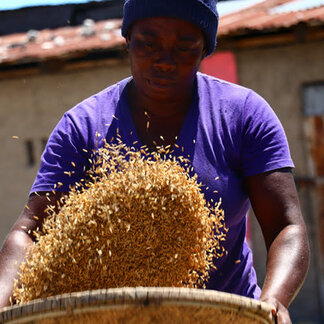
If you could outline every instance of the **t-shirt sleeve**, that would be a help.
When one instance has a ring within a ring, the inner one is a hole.
[[[267,102],[252,90],[247,96],[244,109],[242,116],[242,140],[241,163],[241,169],[244,176],[249,176],[285,167],[295,167],[291,158],[287,139],[284,130],[277,116]]]
[[[38,191],[52,191],[52,190],[65,192],[69,191],[71,186],[74,186],[76,182],[78,182],[85,177],[86,171],[89,165],[89,154],[86,145],[86,141],[77,127],[75,123],[69,114],[66,112],[55,128],[50,136],[44,151],[41,157],[41,164],[35,180],[30,191],[30,194]]]

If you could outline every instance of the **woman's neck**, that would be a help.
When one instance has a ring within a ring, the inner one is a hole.
[[[132,83],[129,86],[128,93],[128,97],[131,113],[136,131],[142,143],[153,150],[156,145],[161,145],[165,146],[174,144],[179,134],[188,111],[191,105],[193,99],[193,95],[183,98],[178,98],[169,102],[159,101],[154,101],[147,97],[138,95],[135,87]]]
[[[129,102],[132,113],[138,114],[143,114],[147,115],[151,118],[156,119],[162,119],[160,120],[171,118],[178,115],[185,115],[189,109],[193,98],[192,91],[188,91],[188,95],[173,98],[169,100],[155,100],[137,91],[136,86],[133,81],[129,84],[128,98]]]

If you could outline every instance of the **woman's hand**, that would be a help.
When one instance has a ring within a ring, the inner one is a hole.
[[[37,229],[37,227],[41,228],[44,220],[48,215],[46,209],[49,204],[56,206],[57,202],[65,193],[57,193],[55,194],[51,192],[45,193],[46,192],[30,196],[27,204],[19,218],[6,239],[0,252],[0,308],[10,305],[10,298],[12,298],[12,291],[15,278],[17,278],[17,273],[19,265],[23,260],[25,256],[27,247],[32,244],[34,239],[33,235],[33,231]]]
[[[275,323],[278,324],[292,324],[292,322],[287,308],[282,305],[277,299],[273,298],[266,299],[268,298],[262,299],[262,296],[259,300],[265,302],[271,306],[272,306],[272,313],[275,319]]]

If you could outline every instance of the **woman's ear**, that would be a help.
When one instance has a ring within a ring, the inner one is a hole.
[[[204,59],[207,55],[208,51],[207,46],[207,42],[205,37],[204,40],[202,53],[202,55],[201,59]]]
[[[200,59],[204,59],[205,58],[207,54],[207,50],[206,45],[203,49],[202,54],[202,58]]]
[[[125,39],[126,39],[126,50],[128,53],[130,43],[130,39],[129,34],[128,34]]]
[[[128,31],[126,37],[126,48],[127,52],[129,51],[130,43],[131,40],[132,26],[131,26]]]

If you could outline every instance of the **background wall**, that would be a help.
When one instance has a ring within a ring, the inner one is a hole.
[[[301,43],[294,45],[282,47],[247,50],[241,50],[236,52],[239,80],[240,84],[252,88],[263,96],[271,105],[284,125],[290,145],[292,155],[296,166],[295,173],[299,176],[309,174],[309,153],[306,145],[304,127],[304,119],[302,101],[302,85],[311,82],[320,81],[324,81],[324,62],[323,58],[324,44],[322,41],[317,43]]]
[[[40,156],[49,135],[65,111],[71,108],[82,100],[123,78],[130,75],[128,61],[122,61],[114,66],[104,66],[80,71],[38,75],[27,77],[4,80],[0,80],[0,137],[2,145],[0,163],[0,177],[1,181],[0,192],[0,245],[3,241],[9,230],[19,215],[26,202],[27,197],[39,166]],[[18,140],[12,137],[18,135]]]
[[[319,174],[316,170],[321,161],[319,156],[312,155],[312,141],[309,137],[309,128],[314,128],[313,123],[314,118],[323,118],[323,116],[306,116],[303,110],[303,97],[302,93],[303,85],[311,83],[324,82],[324,62],[323,58],[324,48],[324,42],[300,43],[293,45],[272,48],[244,49],[235,52],[237,60],[239,83],[253,89],[264,97],[272,106],[285,128],[295,166],[294,172],[299,196],[311,243],[312,256],[309,274],[301,292],[291,306],[291,311],[296,323],[314,323],[322,323],[323,317],[323,258],[320,247],[320,239],[324,233],[320,231],[324,216],[322,207],[324,203],[323,188],[323,174]],[[262,284],[265,272],[265,257],[266,252],[260,231],[255,219],[251,217],[252,223],[253,243],[255,258],[255,264],[259,277],[260,284]],[[317,148],[323,152],[323,145]],[[322,136],[319,132],[317,136]]]

